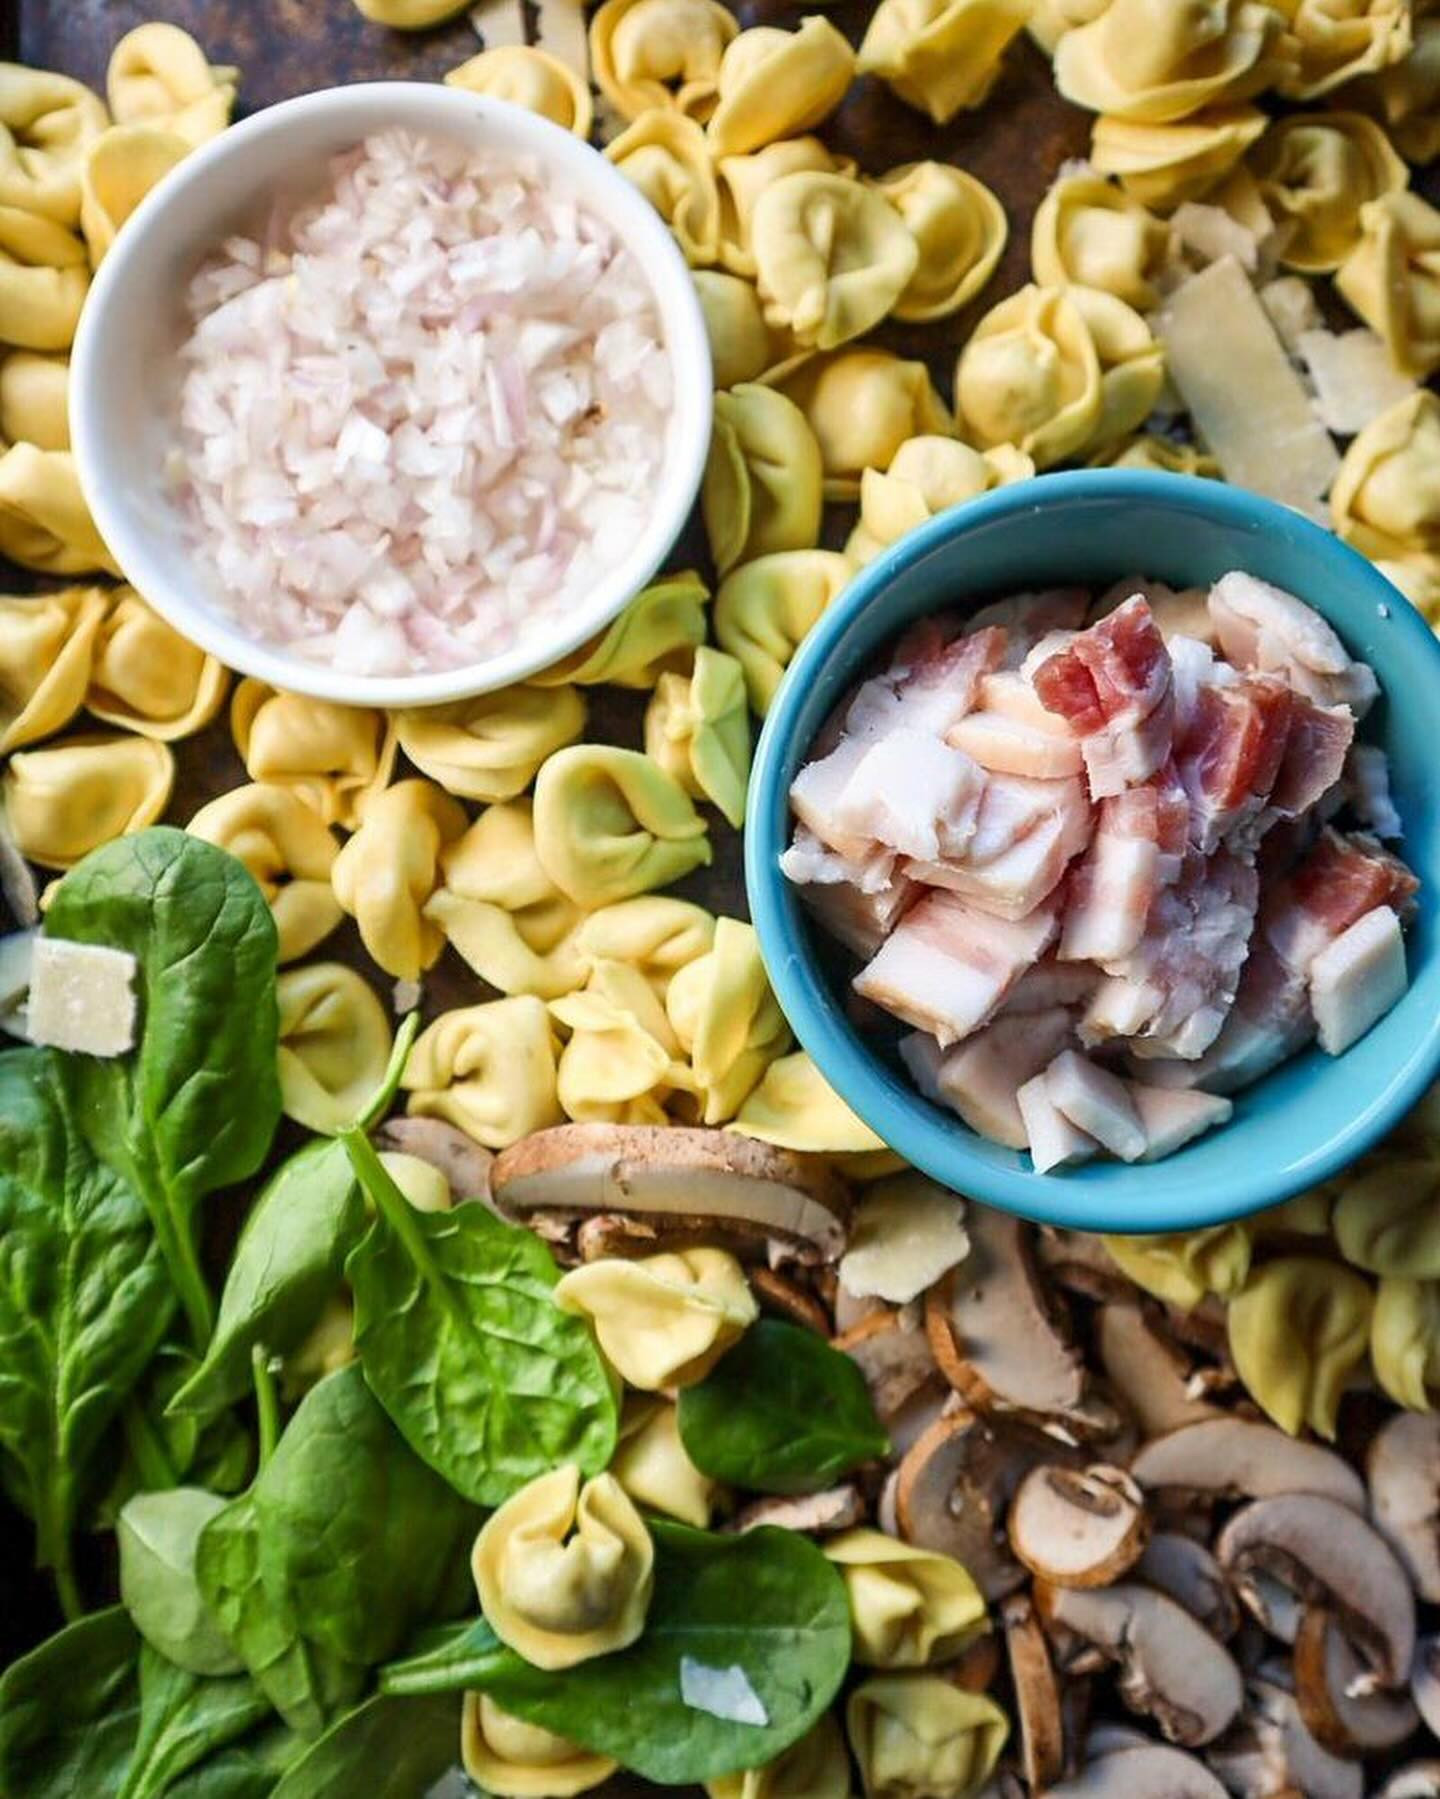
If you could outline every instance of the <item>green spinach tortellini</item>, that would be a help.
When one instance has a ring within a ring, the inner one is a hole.
[[[1191,1311],[1209,1292],[1230,1299],[1243,1289],[1250,1273],[1252,1254],[1251,1233],[1243,1221],[1186,1232],[1140,1236],[1107,1235],[1103,1239],[1108,1252],[1124,1274],[1149,1293],[1185,1311]]]
[[[842,1732],[834,1716],[827,1714],[799,1741],[763,1767],[706,1782],[707,1799],[851,1799],[852,1783],[850,1763]]]
[[[715,395],[711,445],[702,486],[702,510],[714,562],[722,575],[740,563],[775,552],[813,548],[818,543],[822,510],[822,464],[820,447],[803,412],[781,392],[761,383],[745,383]]]
[[[678,675],[663,675],[647,708],[644,725],[646,753],[679,782],[693,798],[711,801],[735,829],[743,827],[750,762],[750,727],[744,671],[735,657],[704,645],[697,651],[694,671],[688,679]]]
[[[1335,1240],[1343,1256],[1355,1267],[1377,1275],[1427,1280],[1440,1278],[1440,1207],[1437,1203],[1437,1164],[1432,1158],[1383,1151],[1343,1180],[1332,1215]]]
[[[706,825],[683,787],[642,753],[601,744],[586,744],[559,751],[548,759],[537,777],[533,811],[536,855],[552,882],[576,904],[587,910],[670,884],[712,859]]]
[[[284,1114],[312,1131],[334,1134],[356,1122],[384,1077],[394,1039],[384,1006],[367,982],[353,970],[337,963],[316,963],[280,973],[276,989],[280,1015],[278,1065]]]
[[[977,1793],[989,1777],[1010,1734],[1006,1714],[992,1698],[965,1691],[936,1674],[905,1673],[874,1676],[853,1689],[846,1704],[847,1731],[868,1799],[921,1799],[921,1795]]]
[[[890,1669],[920,1667],[952,1659],[987,1628],[986,1600],[965,1568],[950,1556],[904,1542],[875,1529],[855,1528],[825,1542],[824,1554],[839,1568],[846,1585],[855,1637],[854,1659],[863,1666]]]
[[[1235,1367],[1251,1396],[1281,1428],[1294,1435],[1307,1426],[1326,1439],[1334,1439],[1339,1402],[1347,1382],[1363,1360],[1368,1346],[1373,1302],[1371,1284],[1347,1267],[1318,1257],[1290,1256],[1270,1262],[1253,1274],[1228,1309],[1228,1340]]]
[[[451,794],[488,803],[511,800],[527,788],[548,755],[582,736],[586,717],[585,700],[572,685],[541,687],[521,684],[446,705],[402,711],[394,715],[399,746],[417,768]]]
[[[667,575],[638,594],[599,637],[556,665],[531,677],[532,685],[551,687],[572,683],[582,686],[605,684],[640,690],[652,689],[661,671],[688,668],[693,649],[705,641],[707,588],[694,570]]]
[[[754,283],[723,269],[699,269],[693,275],[695,290],[704,314],[716,388],[723,391],[757,380],[776,359],[772,354],[772,339]],[[0,366],[0,403],[3,403],[4,366]]]
[[[722,584],[715,601],[715,634],[720,645],[742,665],[751,709],[762,715],[768,710],[784,672],[800,642],[848,582],[854,570],[846,556],[818,549],[784,552],[762,557],[733,570]]]
[[[1379,1281],[1371,1323],[1370,1359],[1378,1384],[1398,1404],[1417,1411],[1433,1410],[1440,1387],[1440,1281],[1420,1281],[1391,1277]]]
[[[461,1754],[466,1773],[482,1790],[503,1799],[570,1799],[606,1781],[619,1767],[613,1759],[584,1751],[563,1737],[505,1712],[484,1693],[466,1692],[463,1704]]]
[[[716,921],[713,947],[676,973],[666,998],[667,1013],[681,1047],[689,1058],[699,1098],[701,1122],[711,1126],[732,1120],[772,1063],[789,1048],[791,1032],[772,992],[752,925],[723,917]]]

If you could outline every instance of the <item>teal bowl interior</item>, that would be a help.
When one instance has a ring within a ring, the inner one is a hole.
[[[1089,1230],[1133,1232],[1187,1230],[1244,1215],[1307,1188],[1352,1161],[1401,1118],[1440,1069],[1440,950],[1435,929],[1440,880],[1440,815],[1432,772],[1440,758],[1440,646],[1420,616],[1363,558],[1302,516],[1242,490],[1203,480],[1125,469],[1056,474],[1005,488],[932,519],[862,571],[801,645],[769,713],[754,762],[745,848],[749,906],[773,986],[800,1042],[839,1095],[906,1160],[953,1189],[1033,1219]],[[1036,1175],[1024,1155],[988,1142],[916,1092],[888,1043],[859,1034],[846,1015],[848,962],[811,922],[777,864],[790,836],[787,790],[824,718],[899,631],[922,614],[1040,587],[1081,582],[1098,588],[1136,572],[1182,587],[1206,584],[1230,569],[1241,569],[1296,593],[1327,618],[1353,653],[1373,665],[1383,693],[1361,731],[1389,754],[1394,798],[1406,829],[1401,852],[1421,879],[1418,918],[1406,936],[1411,985],[1402,1002],[1342,1058],[1310,1050],[1237,1097],[1232,1122],[1155,1165],[1098,1161],[1058,1174]]]

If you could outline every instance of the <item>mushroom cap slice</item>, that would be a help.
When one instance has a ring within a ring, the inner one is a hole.
[[[863,1494],[854,1483],[847,1482],[820,1492],[793,1498],[769,1497],[759,1499],[742,1508],[733,1519],[730,1529],[740,1534],[762,1526],[775,1526],[797,1532],[827,1535],[850,1529],[864,1521],[867,1512]]]
[[[1309,1602],[1323,1604],[1344,1620],[1346,1630],[1383,1686],[1400,1687],[1408,1680],[1416,1641],[1415,1599],[1407,1574],[1386,1542],[1365,1519],[1333,1500],[1312,1494],[1294,1493],[1254,1501],[1237,1512],[1222,1529],[1216,1544],[1216,1555],[1246,1606],[1263,1623],[1267,1623],[1264,1594],[1256,1589],[1255,1575],[1264,1575]]]
[[[926,1332],[916,1324],[908,1321],[904,1313],[887,1309],[867,1317],[832,1340],[832,1347],[851,1357],[863,1374],[878,1417],[885,1426],[915,1395],[939,1374]]]
[[[1051,1226],[1039,1226],[1034,1241],[1036,1260],[1047,1281],[1085,1299],[1102,1303],[1132,1303],[1140,1297],[1141,1290],[1115,1263],[1099,1235]]]
[[[1359,1477],[1339,1455],[1318,1445],[1294,1439],[1271,1425],[1225,1416],[1184,1426],[1145,1445],[1133,1459],[1129,1471],[1144,1488],[1177,1488],[1219,1496],[1261,1499],[1279,1495],[1318,1494],[1358,1513],[1365,1510],[1365,1491]]]
[[[1152,1588],[1128,1582],[1095,1591],[1056,1587],[1037,1581],[1034,1592],[1036,1606],[1047,1624],[1059,1627],[1093,1645],[1119,1668],[1118,1687],[1123,1700],[1134,1710],[1153,1718],[1166,1738],[1185,1747],[1201,1746],[1218,1738],[1238,1716],[1244,1697],[1242,1676],[1230,1653],[1179,1604]]]
[[[762,1265],[749,1269],[749,1278],[752,1289],[763,1310],[829,1339],[830,1319],[824,1305],[817,1296],[801,1283]]]
[[[1396,1771],[1376,1793],[1375,1799],[1440,1799],[1440,1759],[1414,1762]]]
[[[1302,1718],[1313,1736],[1334,1754],[1351,1759],[1400,1746],[1418,1729],[1421,1717],[1409,1693],[1368,1690],[1368,1670],[1333,1614],[1321,1606],[1307,1607],[1296,1636],[1293,1664],[1295,1694]]]
[[[754,1256],[772,1238],[788,1244],[802,1261],[833,1263],[843,1250],[850,1207],[849,1191],[825,1164],[734,1133],[701,1129],[575,1123],[536,1132],[502,1152],[492,1168],[492,1187],[497,1204],[508,1217],[527,1223],[537,1212],[575,1222],[605,1212],[646,1220],[664,1234],[701,1234],[708,1243],[734,1245]]]
[[[1417,1644],[1410,1685],[1411,1696],[1427,1729],[1440,1741],[1440,1635],[1433,1635],[1420,1640]]]
[[[1065,1758],[1065,1738],[1060,1691],[1044,1632],[1027,1597],[1016,1593],[1001,1606],[1001,1616],[1020,1732],[1022,1767],[1025,1779],[1032,1789],[1044,1790],[1061,1777]]]
[[[457,1127],[437,1118],[401,1116],[389,1118],[376,1132],[377,1147],[407,1154],[429,1163],[446,1176],[456,1200],[477,1199],[491,1206],[491,1176],[495,1159],[493,1153]]]
[[[1132,1300],[1101,1305],[1095,1315],[1095,1344],[1099,1360],[1112,1387],[1129,1406],[1145,1435],[1152,1438],[1194,1423],[1223,1416],[1216,1407],[1193,1395],[1190,1384],[1196,1370],[1194,1361],[1163,1328],[1163,1313],[1153,1306]]]
[[[1134,1569],[1136,1577],[1172,1597],[1223,1642],[1234,1636],[1240,1626],[1240,1611],[1224,1574],[1209,1547],[1196,1539],[1172,1530],[1153,1533]]]
[[[1089,1762],[1079,1775],[1045,1790],[1045,1799],[1228,1799],[1227,1789],[1200,1760],[1180,1749],[1149,1742],[1142,1746],[1122,1748]]]
[[[1101,1463],[1082,1470],[1048,1465],[1032,1469],[1022,1481],[1009,1508],[1008,1531],[1012,1551],[1031,1572],[1052,1584],[1083,1588],[1108,1585],[1130,1570],[1144,1549],[1149,1530],[1142,1491],[1124,1471]]]
[[[1408,1570],[1420,1596],[1429,1602],[1440,1602],[1440,1413],[1404,1413],[1391,1417],[1373,1439],[1366,1462],[1372,1520]]]
[[[1243,1723],[1207,1755],[1207,1761],[1236,1799],[1277,1799],[1291,1791],[1304,1799],[1363,1799],[1364,1777],[1361,1764],[1334,1756],[1312,1737],[1301,1716],[1290,1684],[1288,1669],[1268,1663],[1264,1671],[1247,1682],[1247,1708]]]

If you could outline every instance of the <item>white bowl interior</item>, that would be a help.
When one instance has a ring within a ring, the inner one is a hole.
[[[687,267],[667,228],[638,190],[591,148],[536,114],[462,90],[417,83],[376,83],[329,90],[278,105],[242,122],[189,157],[145,200],[123,229],[97,275],[83,315],[72,358],[71,430],[79,475],[97,527],[129,580],[173,625],[230,666],[282,687],[352,703],[416,706],[500,688],[560,658],[605,626],[657,570],[686,521],[703,469],[710,431],[712,373],[704,321]],[[255,228],[271,196],[322,184],[326,160],[378,130],[393,128],[443,135],[486,148],[534,154],[624,241],[650,279],[672,361],[676,389],[663,468],[646,527],[623,562],[609,573],[551,636],[462,669],[400,676],[356,676],[310,662],[249,638],[207,585],[164,475],[173,442],[178,348],[187,331],[182,301],[190,275],[228,233]]]

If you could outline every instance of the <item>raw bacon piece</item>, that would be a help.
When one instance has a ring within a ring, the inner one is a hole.
[[[1131,1069],[1147,1083],[1168,1089],[1203,1088],[1214,1094],[1230,1094],[1250,1085],[1304,1047],[1314,1032],[1305,981],[1282,961],[1258,930],[1243,970],[1233,1007],[1214,1043],[1197,1059],[1133,1057]]]
[[[1087,590],[1078,587],[1019,594],[980,608],[968,621],[967,630],[974,633],[991,627],[1003,629],[1008,637],[1002,665],[1007,669],[1017,669],[1037,642],[1048,633],[1058,630],[1077,631],[1083,626],[1089,601]]]
[[[987,781],[974,832],[966,851],[966,860],[979,867],[995,862],[1017,843],[1060,813],[1071,821],[1071,830],[1089,826],[1090,811],[1080,780],[1042,781],[1020,776],[992,775]]]
[[[1116,583],[1095,602],[1087,616],[1086,623],[1093,623],[1110,614],[1128,599],[1138,594],[1145,599],[1161,635],[1170,646],[1177,637],[1184,636],[1212,645],[1216,642],[1207,604],[1207,591],[1203,588],[1174,589],[1163,583],[1134,575]]]
[[[854,978],[855,991],[918,1028],[931,1033],[944,1047],[966,1036],[986,1020],[1026,968],[1047,950],[1056,932],[1056,908],[1052,902],[1037,908],[1027,919],[1012,923],[976,910],[957,895],[933,889],[907,912],[865,969]]]
[[[1030,682],[1017,670],[1002,669],[984,677],[980,685],[977,710],[1001,715],[1069,740],[1075,740],[1075,733],[1067,721],[1047,708]]]
[[[1242,678],[1229,664],[1218,659],[1213,649],[1203,641],[1184,635],[1169,639],[1168,647],[1172,663],[1172,680],[1175,698],[1174,740],[1177,746],[1183,744],[1193,728],[1199,696],[1208,687],[1233,685]]]
[[[1197,692],[1186,735],[1177,747],[1176,764],[1191,805],[1190,843],[1203,855],[1209,853],[1258,817],[1276,781],[1285,754],[1295,700],[1289,688],[1276,678],[1259,676],[1242,679],[1230,686],[1202,685]]]
[[[846,716],[846,730],[874,736],[901,726],[940,737],[974,707],[982,679],[999,666],[1006,649],[1006,633],[997,627],[951,638],[929,619],[921,621],[902,639],[888,673],[864,684]]]
[[[906,862],[906,874],[926,885],[947,889],[965,896],[977,908],[1004,919],[1021,920],[1057,889],[1073,857],[1083,848],[1089,834],[1089,809],[1082,804],[1058,808],[994,859],[979,864],[969,857],[956,861]]]
[[[1269,811],[1279,818],[1292,821],[1310,811],[1340,781],[1356,728],[1354,714],[1345,706],[1323,707],[1298,694],[1294,700],[1283,756],[1269,796]]]
[[[935,737],[902,726],[869,743],[829,811],[830,824],[849,841],[871,840],[899,853],[925,861],[962,855],[973,834],[986,782],[985,773],[972,758]]]
[[[1310,969],[1310,1000],[1321,1048],[1331,1055],[1340,1055],[1373,1027],[1404,995],[1407,985],[1405,953],[1399,916],[1388,906],[1380,906],[1365,914],[1315,957]]]
[[[1140,1160],[1149,1162],[1161,1159],[1215,1126],[1229,1121],[1234,1107],[1228,1099],[1192,1090],[1167,1089],[1130,1081],[1129,1091],[1146,1136],[1146,1149]]]
[[[1129,955],[1142,938],[1152,905],[1161,887],[1178,877],[1189,808],[1168,767],[1156,780],[1102,801],[1092,844],[1076,867],[1068,887],[1059,954],[1062,959],[1113,962]]]
[[[1401,821],[1391,798],[1388,761],[1384,751],[1374,744],[1352,744],[1343,779],[1343,795],[1363,829],[1382,839],[1397,840],[1403,835]]]
[[[1055,1106],[1050,1097],[1047,1080],[1043,1072],[1024,1084],[1016,1094],[1017,1105],[1022,1118],[1035,1171],[1042,1174],[1056,1167],[1075,1164],[1092,1158],[1100,1148],[1096,1140],[1075,1127]]]
[[[1315,847],[1291,875],[1287,885],[1266,908],[1265,934],[1282,958],[1300,973],[1307,973],[1316,954],[1370,910],[1386,904],[1403,913],[1420,884],[1405,864],[1364,834],[1344,835],[1327,827]]]
[[[1027,1148],[1028,1138],[1017,1102],[1018,1089],[1044,1069],[1074,1036],[1071,1015],[1061,1007],[1047,1011],[1022,1017],[1001,1017],[943,1054],[932,1078],[941,1103],[950,1107],[970,1128],[989,1140],[1014,1149]]]
[[[1378,684],[1368,664],[1352,660],[1335,631],[1320,615],[1293,595],[1239,570],[1223,575],[1210,590],[1209,611],[1222,651],[1236,667],[1279,675],[1297,692],[1323,706],[1347,704],[1358,719],[1363,717],[1378,693]]]
[[[1008,995],[1000,1009],[1000,1016],[1040,1013],[1056,1006],[1073,1007],[1087,1002],[1100,976],[1100,971],[1092,966],[1073,962],[1060,962],[1049,956],[1027,970]]]
[[[836,810],[850,780],[870,747],[866,739],[846,735],[828,754],[801,767],[792,782],[789,795],[791,808],[801,825],[832,850],[853,861],[863,861],[875,851],[874,840],[843,828]]]
[[[863,960],[874,956],[894,930],[915,897],[923,890],[899,873],[888,887],[868,891],[848,881],[814,881],[801,888],[801,900],[817,922],[846,948]]]
[[[1073,1050],[1062,1051],[1044,1073],[1050,1103],[1077,1129],[1085,1133],[1122,1160],[1135,1161],[1144,1155],[1148,1140],[1126,1083]]]
[[[1106,798],[1150,777],[1171,754],[1174,710],[1170,657],[1143,598],[1136,596],[1086,630],[1034,671],[1034,686],[1047,707],[1065,717],[1081,736],[1092,799]]]
[[[861,858],[848,858],[829,848],[802,824],[797,827],[792,844],[780,857],[781,870],[796,885],[852,885],[864,894],[878,894],[890,888],[895,880],[896,853],[876,844]]]
[[[947,743],[965,752],[986,770],[1041,779],[1056,779],[1080,775],[1083,765],[1080,743],[1072,734],[1064,735],[999,712],[980,709],[969,714],[947,732]]]

